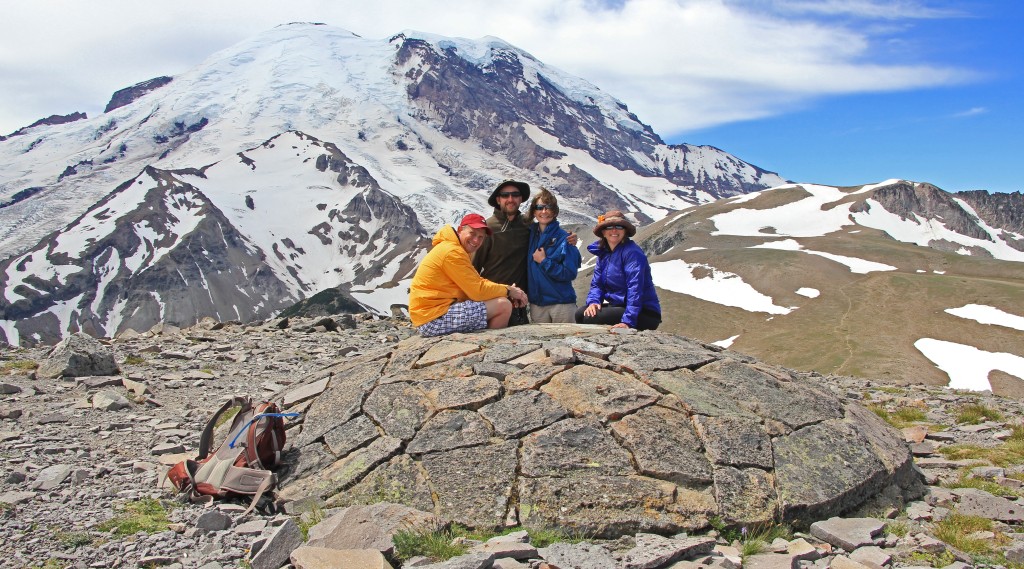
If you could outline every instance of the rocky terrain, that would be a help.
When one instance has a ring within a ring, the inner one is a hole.
[[[0,567],[284,567],[378,567],[569,568],[804,567],[1015,566],[1024,560],[1024,535],[1015,533],[1024,516],[1021,476],[1021,404],[1017,400],[919,385],[894,387],[862,379],[791,372],[792,386],[814,386],[794,396],[793,415],[821,413],[833,399],[852,409],[858,401],[899,426],[915,460],[914,477],[928,484],[922,497],[908,502],[876,485],[877,497],[853,511],[821,511],[816,523],[787,516],[783,501],[776,521],[744,519],[726,508],[691,528],[640,527],[599,538],[583,524],[566,523],[565,540],[551,544],[521,511],[506,536],[450,534],[466,553],[447,562],[424,558],[392,545],[392,535],[415,522],[432,528],[450,521],[441,502],[430,512],[390,503],[386,492],[360,506],[304,499],[265,504],[243,518],[244,503],[191,504],[175,496],[162,481],[165,469],[197,449],[200,428],[225,398],[238,394],[279,401],[307,416],[289,424],[290,457],[301,456],[303,420],[309,422],[333,369],[358,376],[360,363],[419,344],[417,359],[428,349],[403,320],[345,316],[319,320],[277,320],[251,325],[207,321],[188,329],[163,328],[94,345],[91,358],[69,362],[50,355],[49,348],[1,348],[0,440],[5,444],[0,463]],[[589,346],[561,354],[592,365],[615,367]],[[294,460],[283,472],[283,498],[311,474],[298,476]],[[808,465],[834,462],[839,454],[827,445],[806,458]],[[471,479],[475,471],[493,469],[493,463],[467,461],[457,465]],[[550,453],[545,459],[554,470],[566,462]],[[723,351],[723,357],[755,364],[743,355]],[[525,371],[529,362],[502,363]],[[838,462],[835,473],[858,466]]]

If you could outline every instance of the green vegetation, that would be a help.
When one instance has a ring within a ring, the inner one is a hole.
[[[460,542],[464,540],[484,542],[494,537],[525,529],[521,527],[507,528],[500,532],[481,530],[473,530],[457,524],[446,527],[425,527],[402,530],[395,534],[393,540],[396,558],[401,561],[420,555],[439,561],[446,560],[463,554],[468,550],[468,546]],[[548,546],[558,542],[577,543],[588,540],[590,536],[577,532],[554,528],[528,528],[527,530],[532,545],[539,548]]]
[[[953,513],[935,524],[934,529],[935,537],[943,542],[969,554],[978,554],[983,555],[992,553],[995,549],[995,541],[1007,539],[996,533],[996,540],[988,540],[970,536],[975,532],[984,531],[993,531],[993,520],[981,517]]]
[[[894,412],[893,415],[894,419],[906,423],[911,423],[924,422],[927,420],[925,411],[919,408],[906,406],[908,407],[901,407]]]
[[[145,364],[146,360],[142,357],[137,355],[130,355],[125,358],[123,363],[126,365],[141,365]]]
[[[868,404],[867,408],[895,428],[900,429],[913,425],[913,424],[927,421],[924,410],[914,407],[903,406],[890,413],[885,407],[880,404]]]
[[[298,524],[303,537],[303,542],[308,541],[308,537],[309,529],[323,521],[324,517],[324,512],[318,505],[314,504],[311,510],[300,517]]]
[[[71,531],[67,532],[61,531],[57,531],[54,536],[64,549],[73,550],[79,547],[93,543],[94,539],[88,532],[82,531]]]
[[[893,535],[899,537],[905,537],[909,532],[909,525],[904,521],[896,521],[885,524],[885,533],[888,535]]]
[[[111,519],[96,526],[97,531],[112,532],[116,535],[121,536],[131,535],[141,531],[152,534],[167,529],[169,521],[167,517],[167,511],[162,503],[155,499],[148,498],[128,503],[122,506],[120,514]]]
[[[782,525],[776,525],[769,523],[764,524],[756,524],[749,527],[743,527],[740,531],[741,536],[739,549],[742,558],[767,551],[772,541],[779,538],[788,540],[792,538],[792,531],[790,527]]]
[[[1024,440],[1011,438],[996,447],[983,447],[971,444],[956,444],[940,448],[939,451],[942,455],[951,460],[957,460],[974,459],[987,461],[995,465],[1004,467],[1024,463]]]
[[[1002,415],[996,410],[988,407],[980,403],[964,404],[956,411],[956,422],[963,424],[979,424],[985,421],[998,421],[1003,419]]]
[[[952,553],[947,550],[940,553],[929,553],[921,551],[912,552],[909,556],[909,560],[915,565],[923,565],[935,568],[945,567],[957,561]]]
[[[6,374],[13,371],[26,372],[34,370],[38,367],[37,363],[31,360],[11,360],[9,361],[4,361],[0,366],[0,373]]]
[[[971,477],[970,474],[971,467],[967,467],[960,470],[958,479],[956,480],[943,483],[942,486],[948,488],[973,488],[982,490],[994,495],[1002,496],[1013,499],[1022,496],[1020,492],[1014,489],[1003,486],[995,482],[981,478]]]
[[[766,551],[774,539],[779,538],[788,540],[792,538],[792,530],[789,526],[767,523],[741,527],[729,526],[719,517],[714,517],[709,522],[712,527],[719,532],[719,535],[729,543],[737,544],[742,558]]]
[[[420,555],[443,561],[463,554],[469,549],[465,544],[453,544],[456,535],[450,528],[413,528],[398,531],[393,537],[393,542],[395,546],[395,557],[402,561]]]
[[[546,547],[554,543],[564,542],[567,543],[577,543],[585,541],[592,537],[578,531],[568,531],[563,529],[553,528],[535,528],[527,530],[530,539],[530,543],[536,547]]]
[[[52,558],[50,558],[41,565],[32,566],[28,569],[63,569],[67,566],[59,560]]]

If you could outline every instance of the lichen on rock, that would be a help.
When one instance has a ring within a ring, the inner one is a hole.
[[[921,482],[900,434],[858,404],[789,371],[683,337],[654,331],[612,336],[604,326],[534,325],[429,339],[412,336],[389,350],[328,371],[329,386],[312,403],[285,462],[301,465],[282,473],[282,497],[338,505],[401,502],[473,528],[496,528],[518,523],[528,527],[556,527],[612,538],[644,531],[673,532],[702,530],[715,518],[738,524],[778,522],[805,524],[855,509],[882,492],[910,498],[921,492]]]

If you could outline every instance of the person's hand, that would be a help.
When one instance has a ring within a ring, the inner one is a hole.
[[[541,263],[545,260],[546,256],[545,252],[543,247],[539,247],[533,254],[533,258],[536,263]]]
[[[626,324],[621,322],[619,323],[614,325],[610,328],[628,328],[630,327]]]
[[[597,313],[600,309],[600,305],[596,303],[592,303],[588,305],[584,311],[584,315],[588,317],[595,317]]]
[[[510,300],[515,308],[525,307],[528,302],[528,298],[525,291],[513,284],[508,287]]]
[[[578,241],[578,237],[576,233],[572,232],[570,232],[567,237],[567,240],[568,244],[574,247],[577,245]]]

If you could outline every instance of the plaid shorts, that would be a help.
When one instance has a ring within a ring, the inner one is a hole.
[[[425,337],[444,335],[459,332],[469,332],[487,328],[487,316],[486,305],[482,302],[468,300],[463,302],[453,303],[446,314],[419,327],[419,333]]]

